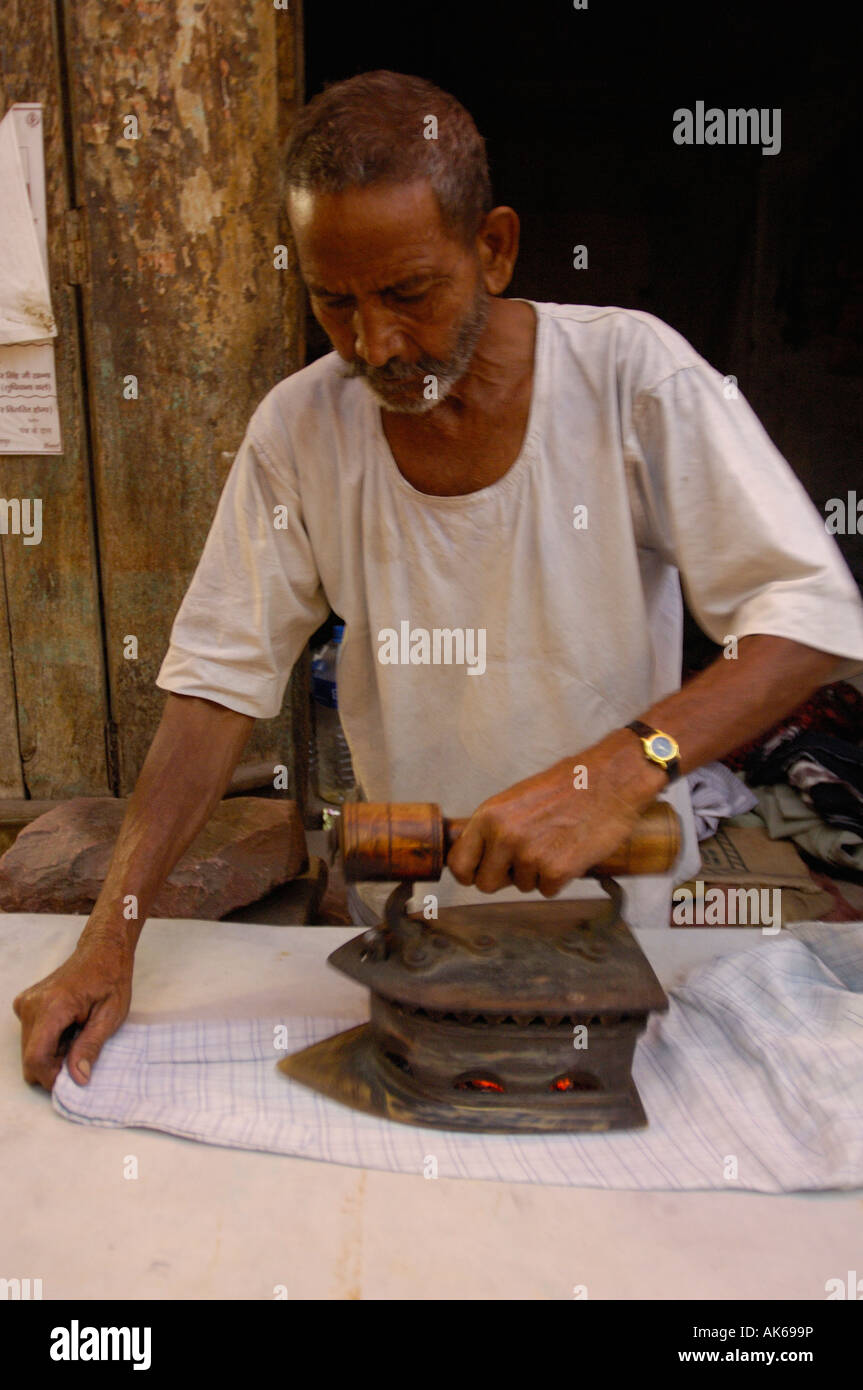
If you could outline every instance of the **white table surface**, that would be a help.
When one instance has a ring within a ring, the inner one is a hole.
[[[56,1115],[46,1092],[22,1082],[18,1025],[9,1005],[18,990],[48,973],[71,951],[86,918],[71,916],[0,914],[0,1145],[0,1277],[43,1279],[43,1298],[271,1299],[276,1285],[285,1285],[290,1299],[565,1299],[584,1284],[591,1299],[825,1299],[825,1281],[863,1268],[863,1192],[780,1196],[742,1193],[621,1192],[410,1176],[209,1146],[150,1131],[79,1126]],[[326,956],[356,930],[158,920],[149,922],[139,942],[131,1022],[214,1016],[279,1016],[287,1011],[352,1016],[365,991],[325,965]],[[688,967],[718,952],[772,942],[756,929],[659,930],[637,934],[665,988],[681,979]],[[122,1176],[127,1155],[138,1157],[138,1180]]]

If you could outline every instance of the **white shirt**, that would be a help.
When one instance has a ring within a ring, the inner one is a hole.
[[[228,478],[200,561],[176,618],[157,682],[162,689],[209,699],[257,718],[277,715],[294,661],[332,607],[347,623],[338,673],[340,711],[356,774],[369,801],[435,801],[447,816],[466,816],[491,795],[586,748],[680,687],[682,642],[681,578],[693,616],[716,643],[758,632],[782,636],[846,658],[835,679],[863,672],[863,601],[826,524],[746,402],[677,332],[651,314],[617,308],[529,303],[538,315],[533,392],[526,435],[518,458],[503,478],[467,496],[432,496],[418,491],[400,474],[383,432],[379,407],[361,379],[346,379],[334,352],[274,386],[255,411]],[[681,816],[685,845],[669,875],[623,879],[625,919],[633,926],[668,926],[672,885],[698,873],[700,858],[685,778],[663,792]],[[421,663],[384,663],[388,629],[400,635],[405,621],[422,658],[420,633],[451,628],[474,634],[473,664]],[[440,904],[493,900],[445,874],[440,883],[416,885],[414,905],[433,892]],[[560,898],[602,895],[592,880],[573,880]],[[365,885],[360,891],[374,914],[391,886]],[[493,901],[541,899],[509,887]]]

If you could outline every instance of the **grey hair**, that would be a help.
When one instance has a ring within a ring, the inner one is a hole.
[[[426,178],[435,194],[444,227],[469,246],[493,202],[485,143],[468,111],[452,96],[425,79],[378,69],[329,85],[300,111],[286,146],[284,171],[286,188],[333,193],[378,183],[403,184]],[[425,132],[434,129],[427,118],[435,117],[437,138],[427,138]]]

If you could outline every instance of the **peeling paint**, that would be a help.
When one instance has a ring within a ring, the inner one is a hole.
[[[191,61],[196,32],[204,30],[206,9],[190,0],[177,0],[176,9],[178,30],[176,48],[170,59],[170,84],[175,96],[177,111],[182,121],[199,143],[204,154],[208,153],[210,147],[208,127],[199,93],[193,88],[187,88],[184,79]]]
[[[192,177],[185,181],[180,195],[180,216],[185,230],[193,235],[204,234],[210,230],[213,220],[222,215],[222,206],[225,196],[224,192],[214,190],[209,174],[205,168],[199,168]]]
[[[270,248],[285,236],[276,153],[282,146],[286,105],[297,84],[284,21],[264,0],[94,0],[69,9],[69,69],[73,86],[75,134],[92,272],[86,306],[94,361],[95,473],[110,687],[121,743],[121,792],[131,790],[165,700],[154,684],[171,624],[203,544],[225,475],[223,451],[236,449],[256,403],[299,357],[301,299],[295,275],[274,271]],[[287,745],[288,715],[252,735],[262,758],[269,757],[277,727],[280,746]],[[146,633],[138,662],[123,661],[118,633]],[[140,380],[140,403],[124,400],[119,385],[129,372]],[[123,117],[138,117],[140,139],[123,139]]]

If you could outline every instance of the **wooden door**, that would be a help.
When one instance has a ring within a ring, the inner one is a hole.
[[[277,381],[303,364],[302,295],[295,271],[276,267],[276,248],[289,242],[278,158],[303,91],[301,9],[222,0],[140,0],[134,5],[103,5],[100,0],[6,0],[0,76],[0,115],[15,101],[43,104],[52,301],[59,332],[55,341],[63,452],[56,456],[0,456],[0,495],[43,498],[42,544],[23,547],[18,536],[0,535],[0,797],[54,798],[131,792],[166,698],[154,684],[175,614],[199,558],[227,471],[255,405]],[[299,662],[279,718],[258,723],[243,759],[288,763],[292,793],[304,799],[307,668]]]

